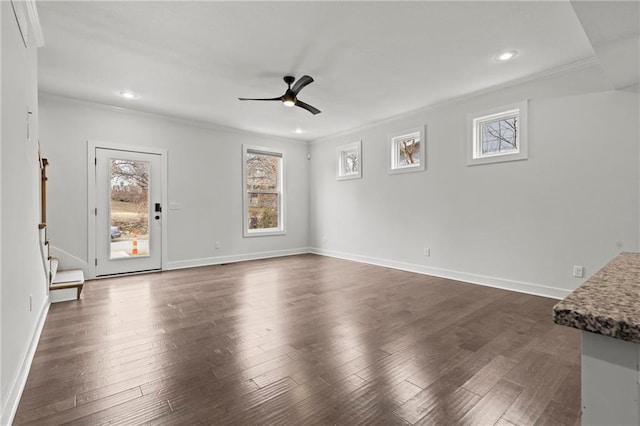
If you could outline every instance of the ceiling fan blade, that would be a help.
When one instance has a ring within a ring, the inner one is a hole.
[[[313,114],[314,115],[319,114],[321,111],[314,107],[299,100],[298,99],[295,105],[302,108],[307,110]]]
[[[244,101],[250,100],[251,101],[282,101],[282,97],[279,97],[275,98],[238,98],[239,100]]]
[[[291,89],[295,96],[296,95],[300,92],[300,90],[303,88],[314,81],[313,78],[307,75],[304,75],[295,83]]]

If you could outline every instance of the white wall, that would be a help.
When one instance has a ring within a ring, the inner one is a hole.
[[[639,250],[639,167],[638,94],[626,92],[598,92],[608,87],[598,67],[591,66],[566,74],[524,83],[450,104],[409,114],[384,123],[313,143],[311,147],[311,246],[320,253],[554,297],[563,297],[583,281],[572,276],[572,265],[584,265],[587,278],[619,252]],[[488,165],[466,166],[467,114],[527,99],[529,103],[528,127],[529,160]],[[387,174],[388,136],[391,132],[426,124],[427,171],[392,175]],[[336,146],[362,139],[363,179],[336,182]],[[432,249],[430,258],[423,255],[424,247]]]
[[[309,192],[308,169],[308,143],[292,140],[280,139],[227,129],[202,126],[154,115],[113,109],[97,105],[42,94],[40,100],[40,128],[43,155],[50,159],[49,178],[49,235],[56,253],[61,255],[61,262],[79,262],[75,266],[82,267],[90,277],[93,269],[88,267],[87,229],[87,140],[105,141],[115,143],[168,149],[168,201],[181,202],[181,210],[170,210],[165,206],[168,234],[168,268],[175,268],[224,262],[307,251],[308,243]],[[242,143],[281,149],[286,151],[285,182],[287,187],[286,202],[286,235],[243,238],[241,169],[242,161]],[[221,242],[221,249],[215,249],[215,241]]]
[[[0,260],[2,267],[0,274],[1,314],[0,424],[8,424],[17,406],[18,400],[26,379],[31,359],[36,346],[48,305],[46,278],[40,253],[39,232],[40,213],[39,172],[37,148],[38,134],[38,119],[36,63],[37,58],[35,43],[32,39],[28,49],[24,47],[10,2],[0,2],[1,16],[1,54],[2,58],[1,87],[2,92],[0,166],[2,171],[0,227],[2,235],[0,247]],[[31,140],[27,141],[27,110],[31,110]],[[34,298],[31,310],[29,301],[30,295]]]
[[[4,398],[5,392],[3,391],[2,354],[2,327],[0,321],[0,421],[3,419],[4,415],[5,397]],[[3,135],[2,131],[3,127],[2,124],[3,120],[2,109],[2,102],[0,99],[0,176],[2,176],[2,145]],[[0,242],[0,308],[2,305],[2,245]],[[0,183],[0,241],[2,241],[2,186]],[[3,64],[2,55],[0,52],[0,95],[2,92],[2,86],[3,82],[2,77],[2,70]],[[0,46],[1,48],[3,39],[2,35],[3,31],[0,31]],[[0,24],[2,21],[2,13],[3,9],[0,5]],[[2,320],[0,311],[0,320]]]

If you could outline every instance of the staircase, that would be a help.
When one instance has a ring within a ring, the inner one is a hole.
[[[41,209],[42,223],[39,224],[41,248],[41,252],[45,273],[48,277],[49,293],[49,298],[52,303],[75,300],[79,300],[84,284],[84,274],[82,269],[73,269],[63,270],[59,269],[60,264],[59,259],[51,255],[50,250],[50,243],[47,236],[46,213],[46,184],[47,182],[46,169],[49,164],[46,158],[41,160]]]

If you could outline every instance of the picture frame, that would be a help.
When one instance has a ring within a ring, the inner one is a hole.
[[[426,168],[426,126],[420,126],[393,133],[389,137],[389,150],[388,173],[391,174],[424,171]]]
[[[362,177],[362,141],[355,142],[337,147],[337,168],[336,179],[339,180],[358,179]]]

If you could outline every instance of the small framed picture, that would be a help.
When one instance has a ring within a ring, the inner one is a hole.
[[[398,132],[389,136],[390,141],[389,150],[390,154],[389,159],[389,173],[401,173],[419,171],[425,170],[426,158],[425,126],[422,126]]]
[[[362,146],[361,141],[337,147],[337,180],[356,179],[362,177]]]

